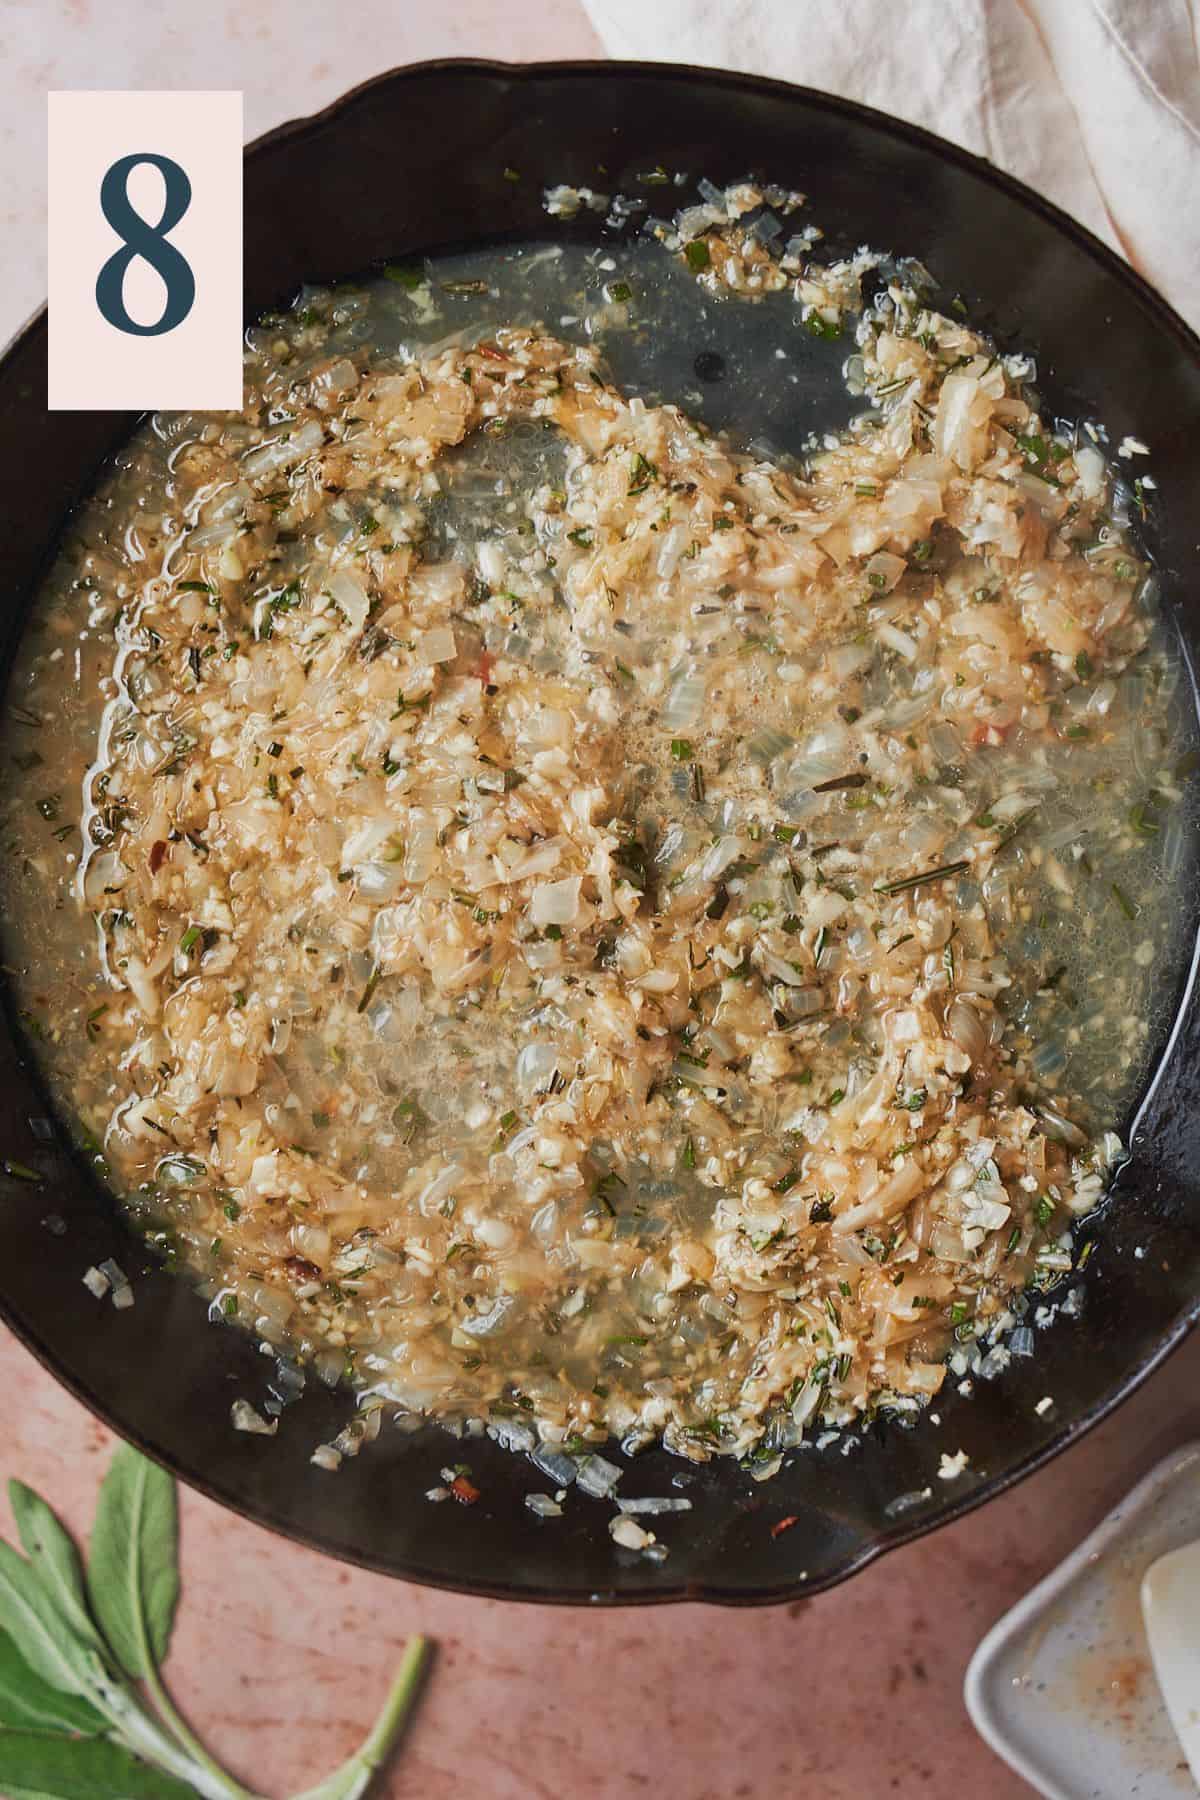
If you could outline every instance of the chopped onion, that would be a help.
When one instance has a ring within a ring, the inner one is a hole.
[[[561,926],[570,924],[575,918],[579,908],[581,876],[572,876],[553,883],[544,884],[534,889],[530,901],[529,915],[532,923],[542,927],[553,925]]]
[[[297,463],[322,444],[324,437],[323,429],[317,421],[311,420],[293,432],[289,432],[258,447],[244,458],[242,466],[247,480],[258,481],[262,476],[272,475]]]
[[[552,1044],[536,1041],[524,1046],[518,1055],[515,1072],[516,1083],[526,1096],[531,1096],[543,1090],[551,1080],[559,1066],[560,1054]]]
[[[1085,497],[1094,498],[1100,495],[1103,490],[1106,470],[1103,455],[1094,445],[1084,444],[1075,450],[1073,459],[1079,485]]]
[[[919,647],[916,640],[911,635],[888,623],[882,623],[876,627],[876,635],[883,643],[894,650],[908,661],[915,661],[919,653]]]
[[[967,1002],[959,999],[950,1007],[947,1017],[947,1027],[952,1038],[971,1059],[974,1064],[984,1059],[988,1044],[988,1038],[978,1014]]]
[[[701,867],[700,873],[702,880],[711,881],[718,879],[724,871],[744,854],[745,847],[741,839],[727,836],[720,839],[707,854]]]
[[[575,1459],[561,1452],[557,1452],[544,1445],[541,1445],[530,1451],[530,1459],[538,1470],[556,1483],[559,1488],[571,1486],[576,1480],[579,1470],[579,1466]]]
[[[655,1544],[654,1536],[637,1525],[635,1521],[619,1513],[609,1523],[609,1531],[615,1541],[623,1547],[633,1550],[646,1550]]]
[[[405,881],[415,885],[424,882],[432,871],[436,853],[438,832],[433,825],[418,825],[413,831],[409,840],[403,868]]]
[[[327,584],[327,592],[343,613],[352,629],[360,631],[365,624],[370,608],[368,595],[359,582],[346,571],[339,571],[331,576]]]
[[[617,1504],[624,1515],[653,1515],[692,1510],[692,1503],[690,1499],[652,1496],[639,1499],[630,1499],[618,1498]]]
[[[502,1329],[509,1321],[517,1302],[516,1297],[510,1294],[500,1294],[487,1311],[474,1313],[461,1321],[460,1329],[472,1337],[487,1337]]]
[[[240,533],[241,527],[236,521],[225,521],[200,527],[188,534],[187,545],[190,550],[199,550],[223,546],[231,542]]]
[[[530,1426],[522,1420],[497,1418],[487,1424],[487,1435],[507,1450],[520,1454],[527,1453],[533,1450],[537,1442],[536,1434]]]
[[[98,1273],[108,1281],[112,1291],[112,1305],[119,1310],[124,1310],[134,1306],[134,1293],[128,1278],[122,1268],[112,1259],[107,1259],[98,1265]]]
[[[671,689],[660,719],[665,730],[675,730],[694,725],[700,716],[706,694],[706,681],[702,675],[687,675],[677,680]]]
[[[448,626],[440,626],[421,633],[417,640],[417,654],[420,661],[426,665],[430,665],[453,660],[457,653],[456,641],[452,628]]]
[[[772,728],[765,728],[751,735],[746,745],[747,752],[752,760],[765,766],[794,745],[794,739],[782,732]]]
[[[944,720],[938,720],[930,725],[928,735],[931,748],[941,764],[954,765],[963,754],[962,740],[955,726]]]
[[[586,1457],[579,1465],[577,1479],[579,1487],[591,1497],[603,1499],[613,1495],[622,1475],[622,1469],[601,1456],[593,1454]]]
[[[525,1506],[539,1518],[561,1517],[564,1508],[551,1497],[541,1493],[530,1493],[525,1496]]]
[[[1042,1104],[1036,1108],[1044,1134],[1075,1149],[1085,1148],[1088,1141],[1086,1134],[1065,1115],[1056,1108],[1048,1104]]]
[[[274,1436],[278,1430],[279,1422],[277,1418],[268,1422],[248,1401],[238,1398],[231,1405],[231,1422],[235,1430],[257,1435]]]
[[[381,903],[393,897],[400,887],[404,884],[405,878],[401,864],[395,862],[389,863],[368,862],[355,867],[356,892],[363,898]]]
[[[84,877],[84,897],[90,907],[97,908],[104,904],[104,896],[112,890],[122,887],[127,879],[127,872],[115,851],[101,851],[91,855],[87,862]]]
[[[871,645],[852,642],[836,646],[829,652],[828,659],[829,670],[834,679],[841,681],[848,679],[872,662],[874,651]]]

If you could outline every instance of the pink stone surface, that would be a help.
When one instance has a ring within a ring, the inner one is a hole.
[[[636,1800],[661,1788],[679,1800],[1017,1800],[1031,1791],[984,1747],[965,1716],[960,1692],[967,1659],[988,1626],[1074,1546],[1151,1465],[1194,1432],[1200,1340],[1193,1340],[1113,1419],[1019,1488],[965,1520],[890,1556],[830,1594],[788,1605],[740,1612],[697,1605],[597,1612],[478,1600],[427,1590],[350,1568],[279,1538],[182,1489],[184,1594],[168,1670],[172,1689],[207,1741],[246,1780],[268,1795],[292,1793],[329,1770],[359,1742],[382,1698],[408,1633],[422,1630],[437,1642],[437,1663],[413,1730],[377,1792],[388,1800],[445,1800],[472,1792],[496,1800]],[[0,1466],[45,1492],[75,1531],[85,1535],[114,1439],[9,1336],[0,1337]]]
[[[247,138],[323,108],[349,89],[394,66],[441,57],[528,61],[603,57],[604,50],[577,0],[357,0],[348,8],[320,0],[0,0],[0,264],[6,276],[0,291],[0,346],[45,299],[45,94],[55,89],[237,89],[243,91]]]

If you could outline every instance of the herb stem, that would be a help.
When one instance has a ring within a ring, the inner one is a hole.
[[[238,1783],[224,1771],[190,1729],[174,1705],[161,1680],[144,1607],[141,1603],[136,1607],[133,1624],[141,1666],[142,1681],[158,1712],[159,1720],[154,1722],[155,1729],[165,1725],[192,1765],[187,1777],[206,1800],[259,1800],[258,1796]],[[140,1515],[136,1522],[140,1530]],[[135,1701],[136,1711],[142,1711]]]
[[[409,1639],[397,1673],[382,1709],[362,1746],[339,1771],[297,1800],[360,1800],[392,1749],[411,1712],[423,1682],[430,1651],[429,1641],[419,1634]]]
[[[209,1800],[260,1800],[254,1792],[241,1786],[214,1759],[195,1736],[179,1713],[162,1683],[150,1647],[147,1642],[145,1646],[146,1662],[143,1680],[161,1718],[185,1753],[196,1766],[189,1778]],[[202,1784],[200,1776],[208,1777]]]
[[[97,1669],[97,1677],[87,1690],[87,1695],[112,1722],[115,1738],[135,1755],[190,1784],[204,1800],[258,1800],[257,1796],[242,1788],[200,1749],[201,1763],[191,1749],[184,1750],[164,1734],[162,1723],[151,1716],[133,1693]]]
[[[904,877],[875,886],[875,892],[887,895],[893,895],[912,890],[928,884],[962,874],[968,871],[971,866],[968,860],[959,860],[917,874]]]

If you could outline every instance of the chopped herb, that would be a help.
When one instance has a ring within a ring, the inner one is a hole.
[[[857,772],[830,779],[814,785],[810,791],[820,793],[861,788],[867,784],[867,777],[861,773]]]
[[[708,244],[703,239],[696,239],[688,243],[685,247],[685,255],[688,266],[695,273],[699,273],[709,268],[711,264],[711,255]]]
[[[659,472],[655,464],[651,462],[639,451],[634,451],[630,466],[630,483],[627,490],[629,497],[644,492],[652,482],[658,480]]]
[[[893,895],[912,890],[934,882],[960,875],[968,871],[971,866],[968,860],[960,860],[914,875],[908,876],[886,883],[877,885],[874,891],[887,895]]]
[[[1114,900],[1126,918],[1132,921],[1138,917],[1142,907],[1131,898],[1119,884],[1112,882],[1110,891]]]
[[[21,1162],[5,1157],[2,1161],[3,1172],[10,1177],[24,1182],[36,1184],[42,1182],[42,1176],[38,1171]]]

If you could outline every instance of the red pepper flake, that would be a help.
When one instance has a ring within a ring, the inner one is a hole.
[[[167,845],[165,841],[160,840],[153,843],[150,850],[148,860],[149,871],[153,875],[158,871],[166,855]]]
[[[494,668],[495,658],[491,652],[484,650],[480,656],[476,672],[478,678],[485,687],[491,685]]]
[[[495,346],[483,343],[476,346],[477,354],[490,360],[507,364],[511,361],[510,357]]]
[[[474,1505],[481,1497],[481,1491],[466,1477],[458,1474],[450,1484],[450,1490],[456,1500],[466,1506]]]
[[[309,1260],[298,1255],[290,1255],[284,1261],[284,1267],[289,1276],[295,1281],[305,1283],[321,1279],[321,1273],[318,1267]]]
[[[773,1539],[778,1537],[798,1523],[799,1515],[789,1515],[778,1521],[771,1529],[771,1535]]]

